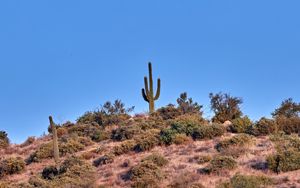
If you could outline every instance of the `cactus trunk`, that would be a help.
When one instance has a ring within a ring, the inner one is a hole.
[[[52,132],[53,136],[53,154],[55,163],[58,164],[59,162],[59,155],[58,140],[57,132],[55,124],[53,121],[52,115],[51,117],[50,115],[49,119]]]
[[[154,93],[153,84],[152,67],[151,63],[148,64],[149,74],[149,85],[148,82],[148,78],[146,77],[144,77],[144,83],[145,87],[146,88],[142,89],[142,95],[145,101],[149,103],[149,112],[152,113],[155,111],[155,105],[154,101],[159,99],[161,86],[161,81],[158,77],[157,86],[157,90],[155,96]]]

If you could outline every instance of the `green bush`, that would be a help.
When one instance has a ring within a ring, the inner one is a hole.
[[[112,135],[111,138],[116,141],[121,141],[133,139],[134,137],[142,133],[142,130],[137,126],[130,126],[126,127],[121,127],[112,131]]]
[[[25,163],[23,159],[19,157],[11,157],[6,159],[5,159],[0,162],[0,178],[6,175],[18,174],[19,173],[23,172],[25,169],[26,164]]]
[[[195,121],[192,119],[188,120],[178,120],[174,122],[171,124],[171,128],[176,131],[178,132],[176,133],[185,134],[189,136],[192,135],[194,130],[204,125],[199,124],[201,123],[196,121]]]
[[[245,116],[243,117],[234,119],[233,121],[232,119],[232,123],[229,127],[230,131],[234,133],[246,133],[246,132],[252,124],[251,120],[247,117],[249,116]]]
[[[216,187],[219,188],[255,188],[264,187],[268,186],[273,185],[273,179],[269,178],[265,176],[255,176],[251,175],[249,176],[237,174],[235,176],[231,178],[230,182],[226,182],[221,184]]]
[[[152,129],[162,129],[166,127],[166,122],[167,121],[163,120],[160,116],[159,117],[155,111],[154,113],[150,114],[150,116],[146,118],[145,117],[141,118],[137,117],[134,118],[134,124],[133,126],[139,127],[143,130],[146,131]]]
[[[152,129],[153,130],[149,130],[143,134],[139,135],[135,140],[136,141],[136,145],[134,149],[137,152],[141,152],[150,150],[156,146],[160,143],[159,136],[159,134],[160,130]]]
[[[132,111],[133,111],[134,107],[129,108],[125,108],[125,104],[121,101],[119,100],[115,100],[114,103],[109,102],[109,101],[102,105],[101,109],[93,112],[87,112],[82,116],[77,119],[77,123],[84,124],[94,125],[103,127],[111,125],[117,125],[129,119],[130,119],[130,115],[127,114]]]
[[[9,145],[9,139],[6,132],[2,131],[0,131],[0,149],[4,149],[8,147]]]
[[[232,170],[236,168],[237,167],[237,163],[232,157],[222,156],[218,156],[216,157],[210,161],[210,163],[205,169],[206,172],[209,173],[220,173],[225,170]]]
[[[180,109],[177,108],[173,105],[168,105],[168,106],[157,109],[157,115],[159,115],[163,120],[167,120],[174,119],[177,117],[181,115],[181,113]]]
[[[226,131],[224,126],[219,124],[214,124],[212,125],[203,125],[199,127],[194,129],[192,135],[192,136],[194,140],[209,139],[213,139],[211,138],[222,136],[225,132]]]
[[[300,152],[292,149],[290,150],[280,151],[275,154],[268,156],[267,159],[268,168],[275,172],[279,173],[281,172],[285,172],[299,170],[300,168]]]
[[[278,126],[276,122],[274,120],[265,118],[262,118],[252,126],[250,127],[249,128],[247,132],[250,134],[257,136],[263,136],[275,133],[278,131]]]
[[[159,187],[159,181],[163,179],[164,177],[164,175],[159,167],[155,164],[153,162],[145,161],[146,162],[141,162],[141,163],[135,166],[130,170],[129,175],[129,176],[132,181],[133,182],[132,187],[137,187],[135,188],[142,187],[146,187],[150,188],[155,187]]]
[[[60,169],[57,175],[55,171],[55,175],[50,178],[43,179],[43,177],[41,176],[34,176],[30,178],[29,183],[31,185],[34,187],[52,188],[53,187],[63,188],[64,187],[95,187],[96,178],[95,177],[95,170],[91,165],[87,163],[83,160],[77,157],[73,156],[64,161],[60,168]],[[51,170],[48,170],[49,174],[51,174]],[[44,168],[47,169],[51,169],[48,167]]]
[[[299,134],[300,132],[300,118],[298,117],[292,117],[288,118],[283,116],[280,116],[276,118],[276,123],[278,124],[279,130],[283,131],[287,134],[292,134],[294,133]]]
[[[160,133],[160,141],[167,145],[171,145],[173,142],[175,138],[175,136],[179,133],[175,130],[170,128],[169,128],[162,130]]]
[[[157,153],[155,153],[143,159],[142,162],[151,162],[155,164],[160,167],[162,167],[166,165],[167,163],[168,165],[168,160],[163,157],[163,156]]]
[[[46,167],[43,169],[42,174],[43,179],[48,180],[53,180],[59,173],[58,169],[54,166],[50,166]]]
[[[66,137],[62,137],[59,141],[59,151],[61,156],[64,156],[68,154],[73,154],[77,152],[81,151],[86,147],[84,146],[88,146],[92,144],[92,141],[88,137],[68,136],[64,136]],[[34,162],[41,162],[41,160],[46,159],[53,158],[53,141],[43,144],[26,159],[26,164],[30,164]]]
[[[234,136],[232,138],[226,139],[222,141],[221,141],[217,144],[215,148],[220,152],[227,149],[231,147],[236,147],[236,146],[240,147],[248,145],[252,143],[252,137],[250,135],[242,133]]]
[[[134,140],[128,140],[124,141],[121,145],[117,146],[116,145],[113,149],[113,153],[118,156],[119,155],[125,154],[131,151],[133,151],[136,144]]]
[[[25,160],[27,164],[30,164],[34,162],[41,162],[42,159],[52,158],[53,156],[53,142],[48,142],[43,144],[35,151]]]
[[[111,154],[107,154],[103,156],[95,160],[94,160],[93,164],[95,167],[102,166],[108,164],[110,164],[114,162],[115,155]]]
[[[92,143],[90,139],[91,138],[83,137],[68,137],[64,139],[61,139],[61,142],[59,144],[59,149],[60,155],[64,156],[68,154],[73,154],[77,152],[81,151],[87,146],[91,145]]]
[[[91,135],[91,139],[96,142],[100,142],[106,140],[110,138],[110,134],[107,132],[103,130],[98,130],[96,131]]]
[[[88,124],[75,124],[77,125],[73,125],[69,127],[68,128],[68,134],[75,134],[79,136],[91,136],[95,131],[100,130],[100,127],[96,126],[92,126]]]

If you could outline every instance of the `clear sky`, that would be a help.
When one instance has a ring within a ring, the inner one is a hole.
[[[204,105],[205,117],[211,117],[208,93],[222,91],[244,98],[243,111],[253,119],[257,119],[262,116],[268,116],[286,98],[291,97],[300,102],[300,19],[300,0],[254,0],[248,1],[234,0],[191,0],[187,1],[177,0],[153,0],[149,1],[133,0],[90,0],[86,1],[72,0],[25,0],[1,0],[0,5],[0,130],[7,131],[12,142],[21,142],[31,135],[38,136],[47,131],[49,114],[53,115],[58,124],[68,120],[73,121],[86,111],[93,110],[108,100],[120,99],[129,106],[136,106],[135,113],[147,111],[148,105],[142,99],[140,90],[143,86],[143,76],[147,74],[147,62],[152,60],[155,78],[160,76],[162,80],[162,95],[156,106],[162,106],[175,101],[179,94],[185,91],[198,102]]]

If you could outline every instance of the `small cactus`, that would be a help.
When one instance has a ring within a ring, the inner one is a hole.
[[[52,116],[49,116],[50,125],[52,130],[53,138],[53,154],[55,163],[58,164],[59,162],[59,155],[58,140],[57,132],[55,124],[53,121],[53,120]]]
[[[152,67],[151,63],[148,64],[149,72],[149,79],[150,89],[148,83],[148,79],[145,75],[144,80],[145,87],[146,88],[142,89],[142,95],[145,101],[149,103],[149,112],[152,113],[155,111],[155,106],[154,101],[159,99],[161,86],[161,81],[158,77],[157,86],[156,96],[155,94],[154,96],[153,82],[152,71]]]

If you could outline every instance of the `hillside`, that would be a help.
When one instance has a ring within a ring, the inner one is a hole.
[[[298,134],[300,129],[299,117],[281,115],[286,103],[276,110],[273,119],[264,118],[254,123],[246,116],[240,116],[225,122],[219,121],[225,114],[216,115],[212,121],[202,118],[201,106],[188,99],[185,93],[179,98],[177,106],[171,105],[159,109],[149,115],[144,113],[133,116],[127,115],[133,108],[125,109],[122,101],[117,101],[113,104],[107,102],[100,111],[88,112],[78,119],[76,123],[67,122],[61,125],[54,126],[58,136],[59,160],[56,164],[53,158],[53,144],[52,129],[49,125],[49,134],[39,138],[30,137],[25,143],[18,145],[9,144],[6,133],[1,131],[0,138],[1,153],[0,164],[0,188],[65,187],[162,187],[187,188],[215,187],[219,188],[262,187],[300,187],[300,139]]]

